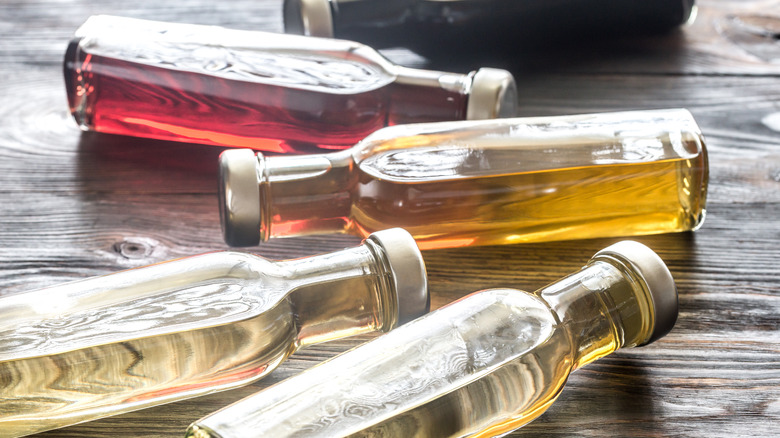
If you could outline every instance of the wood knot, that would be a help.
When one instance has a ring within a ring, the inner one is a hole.
[[[124,258],[133,260],[146,258],[151,254],[153,249],[157,242],[153,241],[152,239],[142,238],[127,238],[113,245],[115,251]]]

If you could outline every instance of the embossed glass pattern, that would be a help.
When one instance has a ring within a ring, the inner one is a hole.
[[[261,223],[252,243],[269,238],[321,233],[350,233],[363,236],[384,227],[399,226],[411,232],[422,249],[678,232],[697,229],[704,219],[708,168],[706,149],[699,129],[688,110],[674,109],[567,116],[436,123],[387,127],[373,134],[348,151],[305,157],[259,157],[256,172],[247,176],[260,184],[260,204],[254,196],[232,201],[259,204]],[[223,213],[223,223],[231,227],[232,217]]]
[[[646,280],[634,267],[630,258],[624,261],[598,255],[580,271],[532,293],[511,289],[495,289],[474,293],[418,319],[390,333],[244,399],[195,423],[189,430],[189,438],[316,437],[412,437],[425,438],[473,436],[486,437],[502,435],[536,418],[557,398],[570,372],[620,348],[647,343],[654,334],[670,329],[657,327],[655,312],[676,313],[676,292],[670,276],[660,259],[653,262],[664,278]],[[674,300],[673,307],[655,307],[648,290],[664,285],[663,295]]]
[[[0,436],[20,436],[240,386],[262,378],[300,347],[356,334],[393,328],[400,320],[394,267],[381,240],[371,237],[360,246],[333,253],[289,261],[269,261],[253,255],[233,252],[216,252],[0,298]],[[413,271],[425,272],[411,238],[402,229],[382,232],[405,241],[412,256],[406,259]],[[424,276],[416,288],[425,293]],[[418,308],[414,317],[427,310]]]

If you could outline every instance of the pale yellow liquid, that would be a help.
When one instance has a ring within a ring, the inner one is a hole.
[[[232,324],[96,346],[58,354],[0,362],[0,436],[19,436],[65,426],[79,422],[241,385],[261,377],[272,369],[290,353],[296,337],[289,304],[284,300],[279,305],[256,317]]]
[[[593,285],[575,284],[568,292],[573,291],[581,297],[567,310],[567,324],[575,333],[579,349],[572,345],[572,340],[561,325],[557,324],[555,329],[547,337],[538,339],[536,346],[525,354],[508,360],[468,383],[431,401],[398,414],[387,420],[349,435],[351,437],[407,437],[422,438],[445,437],[493,437],[507,433],[530,422],[543,413],[557,398],[572,370],[611,353],[621,346],[624,335],[634,336],[647,328],[643,326],[650,316],[635,306],[625,306],[622,314],[608,311],[615,301],[629,300],[636,293],[627,282],[609,283],[609,294],[594,294]],[[490,309],[498,317],[515,309]],[[497,331],[499,336],[519,329],[507,327]],[[521,318],[526,325],[540,324],[532,318]]]
[[[136,322],[141,332],[145,321],[159,321],[167,317],[179,322],[197,313],[198,298],[207,299],[204,294],[187,294],[186,287],[175,294],[163,294],[147,299],[143,306],[135,306],[132,302],[120,303],[97,312],[85,310],[82,317],[72,315],[58,328],[56,319],[16,328],[17,338],[28,336],[41,342],[39,349],[19,347],[14,359],[0,361],[0,437],[21,436],[248,384],[266,375],[300,346],[374,330],[382,326],[383,317],[375,279],[367,275],[339,280],[310,284],[297,289],[271,307],[243,308],[246,313],[256,315],[236,322],[96,345],[86,346],[93,337],[78,332],[99,329],[102,319],[126,311],[129,317],[103,326],[104,330]],[[69,335],[73,338],[85,337],[75,350],[40,356],[34,354],[50,343],[49,337],[59,337],[62,344]],[[218,290],[207,296],[214,301],[204,305],[204,315],[237,297],[220,295]],[[2,350],[9,357],[13,351],[13,342],[7,338]],[[251,301],[235,300],[236,306]],[[91,321],[89,314],[100,319]]]
[[[299,437],[412,437],[416,438],[493,437],[514,430],[539,416],[559,395],[571,371],[647,336],[648,309],[637,304],[643,294],[613,266],[595,262],[587,268],[534,294],[513,290],[494,290],[475,294],[397,329],[389,334],[241,401],[200,421],[190,428],[188,437],[207,438]]]
[[[353,226],[363,235],[388,226],[398,226],[407,229],[416,239],[421,249],[474,245],[484,245],[651,234],[691,230],[697,228],[704,216],[706,177],[706,162],[703,155],[646,162],[552,168],[516,173],[481,176],[462,171],[465,162],[460,161],[450,174],[437,177],[430,174],[443,167],[439,157],[421,152],[412,158],[413,151],[395,160],[396,168],[409,170],[392,173],[366,162],[359,165],[361,184],[352,208]],[[424,166],[428,172],[424,180],[409,175],[417,163],[429,163]],[[497,151],[483,151],[483,158],[488,155]]]

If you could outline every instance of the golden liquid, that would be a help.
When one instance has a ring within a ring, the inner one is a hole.
[[[260,184],[261,238],[340,232],[366,236],[375,231],[393,227],[403,227],[413,235],[421,249],[638,235],[696,230],[704,220],[708,171],[706,151],[702,136],[691,115],[686,110],[662,110],[571,116],[404,125],[380,129],[346,152],[297,158],[271,157],[258,161],[263,179]]]
[[[387,226],[402,226],[415,237],[421,249],[474,245],[485,245],[676,232],[695,229],[703,219],[703,186],[706,176],[702,155],[691,159],[681,158],[641,163],[585,166],[542,170],[494,176],[472,177],[452,176],[421,181],[401,175],[383,173],[377,178],[376,168],[365,171],[363,165],[359,166],[361,184],[352,212],[355,227],[364,235]]]
[[[110,342],[101,345],[87,336],[77,349],[36,357],[34,351],[45,348],[22,349],[9,360],[0,361],[0,437],[21,436],[249,384],[268,374],[300,346],[385,328],[386,323],[376,278],[355,269],[356,276],[305,284],[275,303],[271,301],[246,313],[260,313],[236,322],[208,327],[183,330],[162,335]],[[89,320],[87,310],[68,319],[68,326],[61,327],[62,339],[68,333],[77,338],[83,338],[78,329],[94,331],[104,316],[126,311],[134,321],[120,320],[103,327],[166,319],[179,306],[187,305],[194,315],[198,306],[198,298],[216,300],[203,307],[230,307],[224,290],[218,288],[214,293],[188,294],[186,288],[176,293],[153,296],[141,306],[122,303],[93,312],[100,320]],[[36,338],[46,337],[43,325],[53,326],[57,320],[39,322],[33,329]],[[239,300],[234,293],[234,308],[249,301],[246,294]],[[183,313],[170,320],[178,322],[193,316]],[[20,334],[33,325],[27,325],[16,330]],[[141,316],[131,309],[146,313]],[[50,345],[41,339],[43,346]],[[6,346],[6,353],[13,348]]]

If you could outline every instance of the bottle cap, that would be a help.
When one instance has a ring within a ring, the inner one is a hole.
[[[236,149],[223,152],[219,158],[219,187],[218,191],[222,229],[225,242],[231,246],[253,246],[259,244],[262,239],[261,232],[261,219],[260,190],[257,172],[258,164],[258,157],[254,151],[247,149]]]
[[[517,90],[514,78],[510,72],[501,69],[485,68],[480,68],[474,75],[467,105],[467,120],[478,120],[508,117],[515,117],[517,109]]]
[[[427,276],[423,259],[419,249],[413,237],[405,230],[401,228],[394,228],[373,233],[368,238],[377,244],[383,249],[390,268],[396,292],[398,315],[398,325],[408,322],[428,312],[430,308],[430,298],[428,293]]]
[[[656,253],[646,246],[638,242],[632,241],[621,241],[598,252],[593,258],[595,259],[604,256],[617,260],[627,266],[643,280],[650,295],[654,312],[654,323],[652,332],[648,340],[641,344],[645,345],[651,343],[667,334],[673,327],[678,317],[678,298],[676,286],[672,276],[666,265]]]
[[[286,33],[327,38],[333,38],[334,34],[332,17],[329,0],[285,0],[283,7],[284,28]]]

